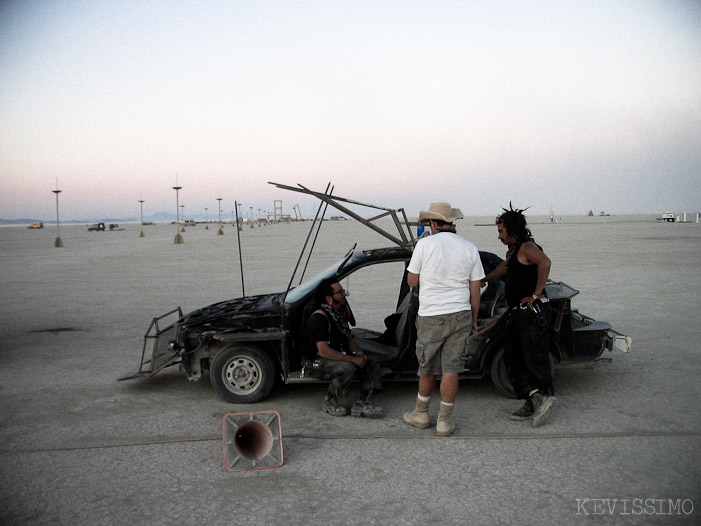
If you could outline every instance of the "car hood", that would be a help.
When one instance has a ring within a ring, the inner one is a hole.
[[[279,313],[283,310],[282,299],[283,293],[274,293],[262,295],[252,296],[237,298],[216,303],[208,306],[188,313],[178,320],[177,324],[181,326],[216,323],[221,320],[244,317],[266,313],[272,314]]]

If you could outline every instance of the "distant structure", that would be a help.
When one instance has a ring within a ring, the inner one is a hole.
[[[654,219],[666,222],[686,223],[690,223],[694,221],[687,219],[687,212],[684,212],[680,215],[675,215],[675,212],[665,212],[660,215]],[[701,211],[694,214],[696,217],[695,222],[698,223],[701,221]]]
[[[219,228],[217,232],[217,235],[222,235],[224,234],[221,220],[221,204],[222,198],[220,197],[218,198],[217,199],[218,203],[219,221]]]
[[[180,215],[179,196],[179,190],[183,187],[177,186],[176,182],[176,186],[172,187],[176,192],[176,223],[177,233],[174,239],[174,244],[184,244],[184,239],[180,232],[180,220],[179,213]]]
[[[590,209],[587,215],[591,217],[592,216],[594,215],[592,210]]]
[[[140,222],[142,227],[139,236],[141,238],[145,237],[145,233],[143,229],[143,204],[144,200],[139,200],[140,206]]]
[[[274,203],[274,221],[276,222],[280,221],[283,215],[282,212],[282,200],[275,200]]]
[[[59,248],[65,246],[60,236],[59,223],[59,193],[62,191],[58,189],[52,191],[56,196],[56,220],[57,236],[54,242],[54,247]]]

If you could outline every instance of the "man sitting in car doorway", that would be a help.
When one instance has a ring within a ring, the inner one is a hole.
[[[360,373],[360,397],[351,408],[351,415],[356,416],[378,418],[382,416],[382,409],[373,405],[370,401],[371,394],[382,389],[379,363],[368,358],[361,350],[351,334],[346,314],[347,305],[345,291],[339,282],[333,279],[327,279],[320,283],[316,291],[316,298],[319,308],[313,312],[306,323],[307,344],[317,357],[312,376],[330,382],[323,406],[325,412],[334,416],[344,416],[348,414],[347,408],[339,404],[338,399],[344,397],[356,374]]]

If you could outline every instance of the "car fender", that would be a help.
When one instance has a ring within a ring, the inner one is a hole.
[[[286,348],[286,342],[290,331],[265,331],[263,332],[224,332],[218,333],[213,336],[213,340],[210,346],[209,356],[210,360],[214,357],[219,350],[232,343],[246,343],[251,344],[265,351],[270,352],[277,366],[282,367],[285,360]],[[279,346],[275,344],[278,342]]]

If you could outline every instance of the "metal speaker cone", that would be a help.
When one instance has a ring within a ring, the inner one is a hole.
[[[231,472],[248,470],[280,467],[283,463],[283,453],[281,423],[279,412],[271,410],[264,411],[233,413],[225,414],[222,420],[224,459],[226,470]]]

